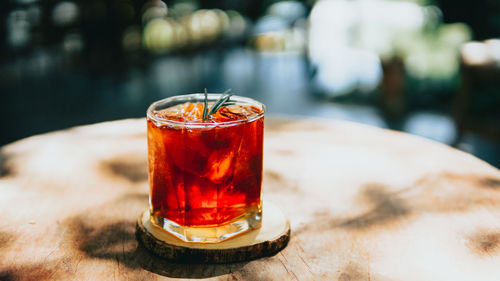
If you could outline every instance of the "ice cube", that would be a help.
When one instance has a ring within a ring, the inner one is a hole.
[[[232,165],[234,161],[234,151],[231,151],[224,153],[224,151],[218,151],[211,154],[208,161],[208,165],[209,165],[208,169],[207,176],[211,181],[215,183],[219,183],[229,176],[234,169]]]

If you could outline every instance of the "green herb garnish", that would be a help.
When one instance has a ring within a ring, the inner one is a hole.
[[[231,92],[231,89],[226,90],[221,96],[212,106],[208,111],[208,100],[207,89],[205,88],[204,108],[203,111],[203,120],[206,120],[208,116],[217,112],[221,107],[233,104],[235,103],[230,102],[230,97],[231,99],[232,94],[228,94]]]
[[[206,120],[207,115],[208,111],[208,103],[207,90],[205,87],[204,92],[204,105],[202,119],[205,120]]]

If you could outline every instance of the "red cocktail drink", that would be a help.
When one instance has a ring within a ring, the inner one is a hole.
[[[234,96],[230,98],[234,104],[223,106],[203,120],[202,116],[204,106],[202,93],[169,98],[152,104],[148,111],[148,148],[150,195],[150,210],[153,223],[185,241],[202,242],[218,242],[257,227],[261,225],[261,198],[263,147],[264,105],[250,99]],[[209,106],[221,95],[209,94],[208,98]]]

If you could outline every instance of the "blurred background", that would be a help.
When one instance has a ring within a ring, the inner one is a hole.
[[[7,0],[0,3],[0,146],[31,135],[83,124],[134,117],[144,117],[148,105],[156,100],[174,95],[200,92],[206,87],[211,92],[222,92],[230,87],[236,94],[252,97],[266,104],[270,115],[288,114],[348,120],[407,132],[451,145],[473,154],[500,168],[500,0],[339,0],[303,1],[239,0],[204,1],[184,0],[171,1],[149,0]]]

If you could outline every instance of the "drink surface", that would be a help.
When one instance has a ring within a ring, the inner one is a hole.
[[[241,104],[235,104],[221,107],[216,113],[207,116],[207,120],[202,119],[204,104],[200,103],[185,102],[187,103],[180,104],[161,110],[153,112],[155,116],[161,119],[189,123],[221,123],[249,119],[258,115],[261,111],[260,109],[254,106]],[[213,103],[209,103],[208,106],[211,107]]]
[[[261,203],[263,125],[264,117],[255,119],[262,111],[255,106],[236,104],[221,108],[207,119],[202,121],[203,103],[184,103],[153,113],[157,119],[187,123],[213,123],[213,126],[195,127],[172,125],[167,122],[161,123],[148,119],[148,140],[150,192],[150,202],[153,215],[159,217],[168,219],[182,226],[201,227],[225,225],[249,213],[260,213]],[[222,126],[228,122],[232,122],[231,126]]]

